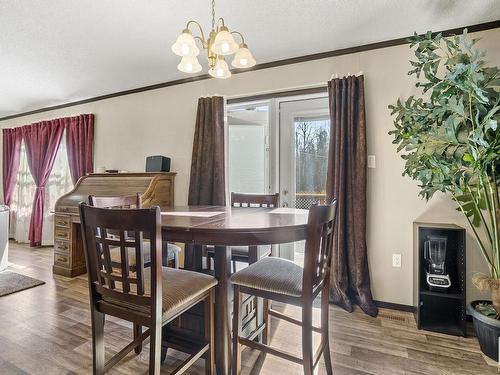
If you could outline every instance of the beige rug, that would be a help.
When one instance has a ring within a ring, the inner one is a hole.
[[[0,297],[14,293],[34,287],[41,285],[46,283],[43,281],[39,280],[23,275],[14,272],[8,271],[0,272]]]

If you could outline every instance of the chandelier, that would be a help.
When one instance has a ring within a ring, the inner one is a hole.
[[[177,67],[181,72],[188,73],[197,73],[201,71],[202,67],[199,62],[197,56],[201,53],[196,42],[198,41],[200,46],[207,53],[208,61],[208,72],[212,77],[224,79],[231,77],[231,72],[227,63],[224,57],[235,54],[231,63],[234,68],[241,69],[253,67],[256,62],[244,40],[243,35],[236,31],[229,31],[222,17],[215,21],[215,0],[212,0],[212,28],[206,40],[201,24],[196,21],[190,20],[171,48],[174,53],[182,58]],[[200,36],[193,36],[189,26],[193,25],[197,25],[200,32]],[[235,41],[233,35],[237,36],[242,40],[239,44]]]

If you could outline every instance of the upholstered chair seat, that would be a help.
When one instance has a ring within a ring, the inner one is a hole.
[[[162,267],[162,320],[167,321],[178,314],[184,307],[189,305],[200,296],[217,284],[217,280],[212,276],[201,273],[183,270],[167,267]],[[140,306],[123,301],[104,296],[105,301],[125,308],[134,310],[146,314],[150,314],[149,307],[145,306]],[[150,286],[151,278],[151,268],[144,268],[144,286],[145,294],[149,295],[151,290]]]
[[[273,257],[266,257],[234,274],[231,278],[231,283],[237,285],[253,289],[295,297],[302,297],[303,268],[291,261],[285,259]]]

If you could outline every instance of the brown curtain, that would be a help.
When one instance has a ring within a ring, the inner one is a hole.
[[[372,299],[367,254],[366,237],[366,170],[367,166],[366,133],[364,90],[364,76],[350,76],[345,78],[331,80],[328,84],[331,130],[328,164],[327,187],[327,195],[329,199],[337,199],[337,221],[332,260],[330,301],[349,311],[353,310],[353,303],[358,304],[366,314],[376,317],[378,310]]]
[[[224,149],[224,99],[218,96],[212,97],[200,98],[198,102],[198,106],[193,145],[188,205],[225,205],[225,172]]]

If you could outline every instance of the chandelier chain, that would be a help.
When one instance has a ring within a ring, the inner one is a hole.
[[[212,0],[212,30],[215,30],[215,0]]]

